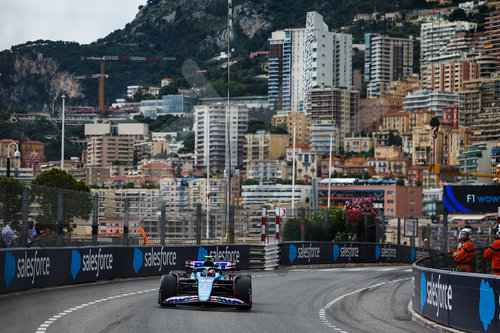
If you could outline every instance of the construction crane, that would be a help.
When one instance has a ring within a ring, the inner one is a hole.
[[[75,79],[79,80],[88,79],[92,79],[99,78],[103,75],[99,74],[87,74],[89,75],[85,75],[75,76]],[[108,74],[104,74],[104,78],[109,78],[109,76]]]
[[[495,174],[468,173],[459,171],[456,166],[444,166],[437,164],[433,165],[430,165],[427,172],[441,175],[445,175],[457,177],[473,177],[492,178],[496,178],[500,179],[500,167],[497,165],[497,173]]]
[[[175,57],[152,57],[130,56],[103,56],[101,57],[81,57],[81,60],[96,60],[100,61],[99,92],[99,99],[98,103],[99,105],[99,109],[104,109],[104,94],[105,78],[106,74],[104,73],[105,65],[104,65],[106,61],[172,61],[176,60]]]

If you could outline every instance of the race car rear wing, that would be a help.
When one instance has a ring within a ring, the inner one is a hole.
[[[218,268],[224,270],[229,270],[236,269],[236,263],[230,262],[214,261],[213,263],[215,268]],[[193,269],[199,267],[203,267],[205,262],[206,261],[186,261],[186,268],[189,269]]]

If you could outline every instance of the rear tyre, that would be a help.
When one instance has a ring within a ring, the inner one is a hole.
[[[177,296],[177,287],[178,282],[177,279],[177,275],[171,272],[162,276],[158,296],[158,303],[162,306],[168,306],[175,307],[175,304],[170,304],[163,302],[170,297]]]
[[[238,310],[250,310],[252,306],[252,297],[251,280],[250,276],[243,275],[237,275],[235,283],[235,291],[234,293],[235,297],[243,301],[249,305],[241,306],[237,307]]]

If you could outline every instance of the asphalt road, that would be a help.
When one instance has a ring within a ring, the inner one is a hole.
[[[296,270],[275,272],[252,272],[253,308],[249,311],[238,311],[233,308],[180,306],[173,308],[161,308],[157,303],[157,289],[159,285],[159,278],[132,279],[39,290],[0,296],[0,331],[4,332],[141,332],[252,332],[373,332],[432,332],[409,319],[406,308],[411,297],[411,266],[375,266],[371,267]]]

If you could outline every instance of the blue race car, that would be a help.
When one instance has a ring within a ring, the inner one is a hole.
[[[189,273],[182,271],[171,271],[161,277],[161,282],[158,297],[158,303],[162,306],[173,306],[181,304],[210,305],[219,305],[235,307],[242,310],[251,310],[252,303],[251,275],[248,273],[230,274],[225,271],[233,269],[234,264],[230,262],[213,262],[211,256],[205,256],[206,261],[190,261],[186,262],[186,268],[193,270]]]

